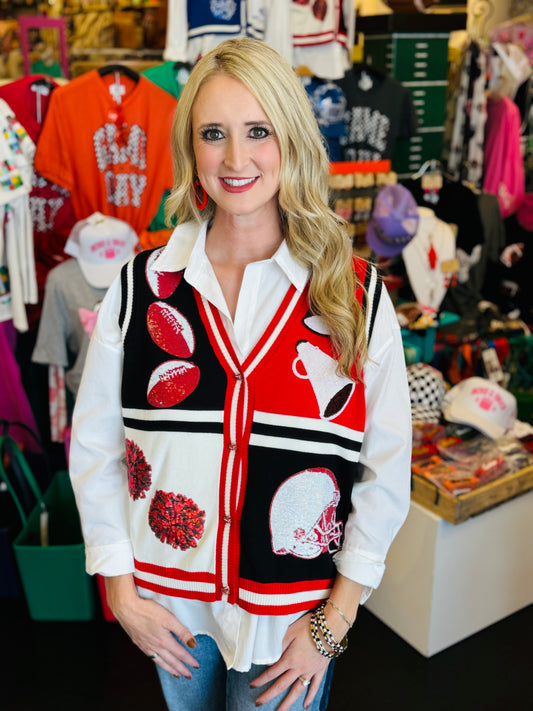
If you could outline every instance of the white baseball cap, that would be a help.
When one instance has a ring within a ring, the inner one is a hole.
[[[442,407],[444,418],[449,421],[465,424],[479,430],[488,437],[496,439],[502,436],[513,427],[517,416],[517,405],[516,398],[511,393],[489,379],[478,377],[471,377],[460,382],[449,390],[444,397]]]
[[[493,75],[492,82],[498,93],[505,95],[509,98],[514,99],[519,88],[531,75],[532,67],[526,54],[517,44],[511,42],[507,43],[493,42],[492,47],[496,54],[501,60],[500,66],[493,69]]]
[[[135,254],[135,248],[138,243],[138,236],[129,224],[119,219],[95,212],[91,216],[76,223],[72,229],[64,249],[65,253],[77,258],[81,270],[88,283],[95,288],[108,288],[121,269]]]

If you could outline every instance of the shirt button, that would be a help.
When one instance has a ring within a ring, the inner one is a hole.
[[[241,373],[235,373],[234,376],[236,381],[242,381],[243,377]]]
[[[232,442],[228,443],[228,448],[233,451],[237,449],[237,445],[234,443],[230,443]]]
[[[225,595],[229,595],[230,591],[230,589],[228,586],[225,586],[221,587],[221,593]]]
[[[231,516],[227,515],[223,517],[223,519],[226,524],[230,524],[232,523],[232,519]]]

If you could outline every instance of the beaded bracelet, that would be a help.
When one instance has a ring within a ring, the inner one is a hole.
[[[322,603],[313,613],[310,620],[310,625],[311,635],[318,651],[324,656],[328,658],[336,658],[345,651],[348,645],[347,635],[339,644],[334,638],[328,626],[323,612],[326,603]],[[328,651],[324,645],[318,631],[317,627],[321,630],[327,643],[330,647],[332,651]]]
[[[314,615],[312,615],[310,622],[311,635],[317,649],[323,656],[331,659],[337,657],[338,655],[337,653],[329,652],[325,647],[318,633],[318,632]]]
[[[317,609],[317,622],[319,627],[322,632],[327,643],[334,651],[340,654],[347,648],[347,637],[345,636],[341,642],[337,642],[333,636],[329,628],[323,611],[325,606],[324,604]]]

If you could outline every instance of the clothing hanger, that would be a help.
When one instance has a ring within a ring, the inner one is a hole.
[[[381,70],[375,67],[373,64],[364,62],[355,62],[352,66],[352,71],[357,74],[357,73],[366,72],[370,75],[376,78],[381,80],[387,78],[387,74],[386,74]]]
[[[436,159],[430,159],[432,160],[425,161],[415,174],[411,175],[411,179],[416,180],[422,177],[426,172],[439,173],[443,174],[443,167],[440,161]]]
[[[52,79],[46,76],[41,76],[31,81],[31,86],[43,86],[47,88],[51,91],[56,88],[56,84],[54,83]]]
[[[100,77],[103,77],[117,72],[122,74],[126,76],[132,80],[137,83],[140,79],[140,75],[136,71],[125,65],[121,64],[107,64],[97,69]]]
[[[473,192],[474,194],[479,195],[481,194],[481,190],[472,182],[467,180],[461,180],[462,184]]]
[[[181,61],[176,61],[174,62],[173,63],[173,69],[177,71],[181,69],[185,69],[189,71],[191,71],[191,67],[190,63]]]
[[[460,176],[469,166],[468,161],[464,161],[461,166],[460,173],[454,174],[450,172],[444,167],[442,166],[439,170],[446,182],[455,182],[453,183],[462,182],[466,185],[468,181],[461,180]],[[474,184],[468,183],[468,187]]]
[[[366,92],[372,90],[375,84],[381,85],[381,83],[388,77],[383,72],[375,67],[370,63],[361,62],[352,64],[352,75],[358,86],[362,91]]]

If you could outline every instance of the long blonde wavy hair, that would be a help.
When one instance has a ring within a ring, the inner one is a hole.
[[[224,41],[197,62],[179,98],[172,130],[172,146],[174,170],[174,186],[164,208],[168,224],[177,218],[181,223],[191,220],[202,221],[213,218],[217,205],[209,198],[205,209],[200,211],[195,204],[193,184],[197,176],[192,137],[192,110],[195,99],[202,85],[215,75],[223,74],[239,81],[253,94],[272,124],[279,144],[281,158],[280,185],[278,199],[281,230],[291,254],[310,270],[308,297],[310,312],[320,316],[327,325],[341,373],[353,378],[353,367],[358,378],[367,357],[367,348],[363,310],[355,297],[355,277],[352,265],[352,246],[342,221],[329,206],[329,163],[322,136],[303,85],[290,65],[270,46],[258,40],[243,38]]]

